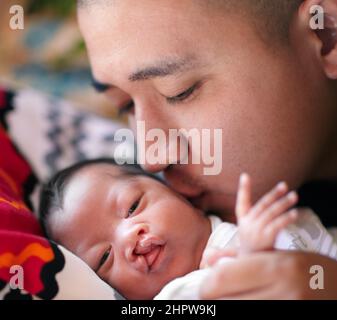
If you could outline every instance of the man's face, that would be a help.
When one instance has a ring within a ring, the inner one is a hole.
[[[102,164],[88,167],[76,174],[70,181],[64,193],[62,210],[51,216],[50,227],[53,238],[80,257],[105,281],[120,292],[125,297],[131,299],[152,299],[169,281],[199,268],[201,257],[211,232],[209,220],[202,213],[191,206],[189,202],[156,180],[142,176],[131,176],[123,175],[115,166]]]
[[[156,1],[152,0],[136,1],[114,1],[109,5],[96,5],[79,10],[79,23],[87,45],[95,80],[113,86],[106,92],[116,108],[128,111],[131,126],[135,127],[136,121],[143,120],[146,124],[146,129],[161,128],[167,133],[172,129],[222,129],[222,172],[215,176],[203,175],[204,164],[144,165],[145,169],[152,171],[164,170],[165,176],[173,188],[188,197],[193,198],[195,203],[204,209],[220,209],[227,213],[233,209],[239,174],[247,171],[255,180],[254,197],[259,197],[278,181],[286,180],[291,187],[297,187],[309,178],[318,165],[320,149],[329,133],[329,114],[317,106],[323,101],[315,96],[317,91],[322,92],[317,84],[322,76],[310,63],[317,63],[306,48],[301,48],[298,39],[290,39],[296,46],[276,45],[272,40],[268,45],[258,34],[251,21],[243,15],[217,10],[193,0],[176,1],[168,0]],[[312,76],[316,81],[316,93],[313,89]]]

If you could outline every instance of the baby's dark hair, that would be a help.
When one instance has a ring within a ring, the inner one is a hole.
[[[93,165],[102,164],[114,165],[120,169],[121,175],[128,176],[133,176],[138,175],[147,176],[162,182],[159,178],[146,172],[137,164],[126,164],[120,165],[112,158],[98,158],[98,159],[82,161],[58,172],[45,184],[43,186],[40,193],[39,212],[40,221],[46,237],[51,237],[48,219],[57,209],[62,209],[63,203],[64,190],[74,175],[78,173],[83,169]]]

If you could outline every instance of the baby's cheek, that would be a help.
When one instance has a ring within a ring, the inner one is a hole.
[[[160,285],[160,282],[155,279],[146,279],[149,277],[142,275],[144,276],[140,279],[130,282],[129,282],[127,287],[122,286],[123,289],[119,289],[115,287],[114,288],[119,292],[126,298],[129,299],[142,300],[153,299],[161,290],[164,286],[165,285]]]
[[[113,271],[111,270],[109,275],[106,281],[110,287],[114,288],[117,291],[124,297],[127,299],[152,299],[161,289],[158,279],[155,278],[146,274],[143,274],[137,271],[126,265],[119,266],[115,265]]]

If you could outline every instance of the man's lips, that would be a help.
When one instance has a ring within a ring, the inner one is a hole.
[[[187,198],[195,198],[199,197],[203,194],[203,190],[185,176],[183,172],[179,172],[176,170],[168,170],[168,171],[164,173],[165,178],[168,183],[173,190]]]

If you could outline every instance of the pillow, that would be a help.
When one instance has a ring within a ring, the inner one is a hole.
[[[114,156],[118,145],[114,140],[116,131],[124,127],[121,123],[86,112],[82,111],[70,102],[51,97],[31,89],[25,89],[17,92],[12,97],[11,111],[7,115],[6,120],[9,134],[15,143],[28,160],[34,169],[38,178],[43,180],[49,177],[57,171],[76,162],[87,159]],[[134,159],[133,146],[124,144],[127,148],[122,151],[126,154],[123,157]]]
[[[84,262],[64,248],[45,238],[37,220],[31,211],[29,197],[38,181],[29,164],[18,151],[5,130],[17,119],[20,125],[29,129],[20,128],[27,134],[31,132],[38,134],[37,127],[42,128],[43,117],[39,118],[37,115],[42,109],[35,110],[29,103],[31,112],[27,114],[24,122],[24,115],[20,118],[20,111],[15,116],[15,110],[17,95],[0,89],[0,299],[116,299],[116,292],[100,279]],[[43,152],[48,147],[36,144],[36,137],[42,141],[41,137],[31,134],[29,138],[16,136],[16,142],[24,146],[34,163],[40,176],[47,175],[46,168],[52,168],[46,163],[43,170],[39,170],[39,162],[47,152]],[[70,157],[61,163],[65,165],[71,162]],[[41,119],[41,123],[32,122],[34,118]],[[25,143],[31,144],[29,149]],[[40,156],[33,154],[39,152]],[[8,115],[12,116],[10,121]]]
[[[51,97],[31,89],[24,89],[10,95],[7,90],[7,94],[11,102],[3,113],[7,114],[3,122],[6,126],[11,139],[24,155],[29,162],[39,180],[44,182],[58,171],[79,161],[102,157],[122,157],[127,159],[134,159],[134,146],[123,141],[123,149],[114,140],[116,131],[124,127],[121,123],[86,112],[82,111],[70,102]],[[39,190],[38,186],[30,197],[33,203],[37,208]]]

